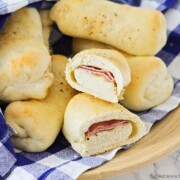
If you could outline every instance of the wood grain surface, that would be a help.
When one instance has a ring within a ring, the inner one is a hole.
[[[107,177],[114,176],[119,174],[128,173],[141,168],[149,165],[157,161],[167,155],[180,148],[180,106],[162,120],[156,123],[152,128],[149,134],[144,137],[133,146],[127,150],[119,151],[114,158],[110,161],[99,167],[92,170],[87,171],[80,176],[79,179],[101,179]]]

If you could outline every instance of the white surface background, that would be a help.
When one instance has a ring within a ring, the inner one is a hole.
[[[140,169],[131,173],[120,175],[114,177],[103,179],[106,180],[179,180],[180,178],[180,149],[176,151],[162,159],[151,165],[142,169]],[[179,138],[178,136],[177,138]]]

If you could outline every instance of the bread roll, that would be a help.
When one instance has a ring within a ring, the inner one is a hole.
[[[115,103],[119,101],[122,97],[124,89],[122,89],[129,84],[130,80],[130,71],[127,63],[123,55],[118,52],[114,50],[93,49],[82,51],[77,54],[71,59],[69,59],[69,63],[67,64],[66,71],[66,78],[69,84],[74,88],[80,91],[87,93],[104,100]]]
[[[51,10],[50,15],[51,19],[56,22],[59,28],[64,34],[76,37],[95,40],[111,45],[130,54],[137,55],[153,55],[157,53],[165,45],[167,37],[166,32],[166,21],[164,16],[160,11],[142,8],[119,4],[105,0],[62,0],[57,2]]]
[[[81,156],[86,156],[93,155],[105,152],[112,149],[136,142],[138,140],[144,135],[145,129],[144,123],[140,120],[138,116],[130,112],[119,104],[115,103],[115,104],[98,99],[90,95],[84,93],[80,93],[72,98],[68,104],[65,113],[63,128],[63,133],[66,138],[71,144],[73,149],[77,151]]]
[[[80,52],[81,51],[88,49],[95,49],[93,48],[102,49],[112,49],[119,50],[116,48],[111,46],[104,43],[92,40],[79,38],[73,38],[72,41],[72,50],[73,54],[76,54]]]
[[[52,58],[52,69],[54,76],[53,86],[51,87],[47,97],[45,99],[41,100],[17,101],[9,104],[6,109],[4,115],[7,122],[16,132],[16,135],[12,136],[12,141],[14,146],[25,151],[32,152],[38,152],[42,151],[46,149],[53,143],[59,132],[61,128],[64,118],[64,112],[68,102],[77,92],[69,86],[66,81],[64,72],[67,61],[66,57],[58,55],[54,55]]]
[[[42,10],[39,10],[40,15],[42,24],[43,36],[44,44],[49,48],[50,48],[49,45],[49,39],[52,28],[53,22],[50,18],[49,15],[49,10],[44,9],[40,9]]]
[[[171,77],[167,71],[166,65],[164,63],[160,58],[152,56],[146,57],[136,57],[129,56],[127,59],[129,66],[131,70],[131,81],[129,85],[127,86],[124,95],[124,99],[119,102],[129,109],[136,111],[139,111],[146,110],[160,104],[166,100],[171,94],[173,90],[173,81]]]
[[[124,99],[119,102],[129,109],[136,111],[146,110],[164,102],[171,94],[173,89],[173,81],[169,74],[168,75],[167,69],[164,63],[160,58],[153,56],[132,56],[121,51],[125,57],[127,61],[131,71],[131,80],[130,84],[126,87],[124,95]],[[73,51],[76,53],[85,49],[94,48],[102,48],[113,49],[114,47],[95,41],[83,39],[73,38]]]
[[[24,100],[33,98],[36,99],[41,99],[47,96],[48,88],[52,85],[53,77],[50,66],[51,66],[51,58],[48,51],[43,42],[42,31],[42,26],[39,14],[36,9],[32,8],[24,8],[12,14],[7,21],[4,27],[0,33],[0,58],[1,56],[0,65],[0,100],[8,102],[19,100]]]

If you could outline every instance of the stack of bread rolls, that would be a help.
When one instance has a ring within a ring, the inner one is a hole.
[[[30,152],[39,152],[48,148],[55,140],[62,127],[63,134],[70,143],[73,149],[83,156],[87,156],[94,155],[135,142],[142,138],[145,134],[145,126],[141,119],[135,114],[129,111],[142,111],[153,107],[165,101],[171,94],[173,87],[173,82],[163,61],[154,55],[162,49],[166,42],[166,22],[163,14],[157,11],[117,4],[106,0],[61,0],[56,3],[49,12],[39,12],[32,8],[24,8],[14,13],[0,34],[5,37],[0,41],[1,52],[4,58],[1,68],[3,72],[0,75],[8,79],[0,87],[0,100],[7,102],[11,102],[6,108],[4,113],[6,121],[14,129],[15,133],[12,137],[12,141],[15,146],[23,150]],[[53,20],[56,23],[60,31],[64,34],[73,37],[72,46],[73,57],[69,58],[61,55],[54,55],[50,56],[48,39]],[[7,57],[6,50],[8,37],[12,37],[16,45],[10,45],[11,51]],[[29,27],[27,32],[17,28],[17,24],[23,26],[25,16],[21,14],[28,14],[25,19]],[[11,65],[19,66],[12,71]],[[6,71],[2,68],[8,67],[11,71]],[[18,71],[21,66],[22,74]],[[14,32],[15,27],[17,29],[15,34]]]
[[[165,44],[167,39],[166,30],[166,20],[162,13],[155,10],[140,8],[117,4],[106,0],[83,0],[61,0],[55,4],[50,13],[50,17],[57,25],[62,33],[73,37],[72,49],[74,56],[70,58],[66,68],[66,78],[69,84],[74,88],[84,93],[77,95],[69,102],[65,112],[63,131],[64,135],[71,144],[73,148],[83,156],[92,155],[104,152],[113,148],[132,143],[138,140],[144,135],[145,129],[144,125],[138,116],[125,109],[126,106],[129,110],[140,111],[151,108],[165,101],[171,94],[173,87],[173,82],[167,71],[167,68],[162,60],[154,56],[158,52],[162,49]]]
[[[55,21],[61,31],[65,34],[73,37],[72,48],[73,53],[77,55],[70,61],[68,66],[66,69],[66,76],[68,81],[71,86],[81,91],[89,93],[92,85],[91,80],[86,81],[84,80],[85,76],[90,79],[88,75],[92,68],[83,73],[83,68],[75,67],[83,64],[79,63],[84,63],[89,66],[92,66],[93,61],[97,63],[93,66],[99,66],[100,58],[93,57],[98,55],[99,51],[105,55],[100,55],[102,61],[102,56],[109,56],[110,61],[117,68],[121,67],[119,70],[119,78],[124,80],[120,90],[119,80],[117,80],[117,72],[112,72],[116,81],[117,89],[113,92],[117,95],[115,100],[112,92],[113,86],[107,85],[105,90],[101,88],[102,83],[96,80],[93,89],[95,91],[96,88],[103,93],[101,95],[105,94],[106,98],[102,97],[100,98],[111,102],[115,102],[120,99],[122,104],[131,110],[140,111],[151,108],[165,101],[171,94],[173,87],[173,82],[163,61],[160,58],[153,56],[162,49],[165,44],[167,39],[166,30],[166,21],[164,16],[161,12],[154,10],[118,4],[105,0],[95,1],[97,0],[86,0],[82,1],[78,0],[62,0],[55,4],[50,13],[50,18]],[[125,59],[129,66],[131,74],[130,78],[126,67],[120,65],[114,64],[116,58],[120,58],[119,62]],[[109,71],[111,67],[108,63],[105,68]],[[97,97],[97,90],[94,92],[90,93]],[[121,88],[126,86],[123,93]],[[86,86],[86,89],[82,89],[82,86]],[[107,97],[111,95],[111,101]],[[109,51],[113,49],[116,51]],[[110,89],[108,94],[108,88]]]
[[[119,102],[129,109],[135,111],[143,111],[158,105],[165,101],[171,95],[173,88],[173,81],[167,70],[165,63],[159,58],[155,56],[137,56],[128,54],[111,46],[105,44],[97,41],[77,38],[74,38],[72,44],[72,49],[75,54],[86,49],[96,48],[105,50],[114,49],[122,54],[126,60],[129,66],[131,74],[131,81],[125,89],[123,96],[123,100],[122,98]]]

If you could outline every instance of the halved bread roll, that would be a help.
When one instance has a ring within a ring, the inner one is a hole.
[[[167,68],[164,62],[159,58],[154,56],[144,57],[136,57],[129,56],[127,59],[129,66],[131,70],[131,80],[130,84],[126,87],[126,90],[124,94],[124,99],[119,102],[129,109],[136,111],[140,111],[149,109],[160,104],[166,100],[168,99],[168,98],[171,94],[173,90],[173,81],[167,70]]]
[[[114,50],[95,49],[86,50],[81,52],[77,54],[71,59],[69,59],[69,63],[67,64],[66,71],[66,78],[69,84],[74,88],[80,91],[87,93],[104,100],[115,103],[119,101],[122,97],[124,90],[123,88],[127,86],[130,82],[130,70],[126,61],[123,55],[118,52]]]
[[[4,115],[7,122],[15,131],[17,133],[12,137],[12,141],[14,146],[25,151],[32,152],[38,152],[42,151],[46,149],[53,143],[59,132],[61,128],[64,118],[64,112],[68,102],[76,93],[76,91],[70,87],[67,83],[65,79],[65,67],[67,62],[67,58],[63,56],[58,55],[54,55],[52,58],[52,71],[54,74],[54,80],[53,85],[50,89],[48,95],[45,99],[41,100],[17,101],[9,104],[6,109]]]
[[[90,95],[84,93],[80,93],[72,98],[68,104],[65,113],[63,128],[63,133],[66,138],[71,144],[73,149],[78,152],[82,156],[86,156],[93,155],[105,152],[114,148],[133,143],[142,138],[145,132],[145,128],[144,123],[140,120],[138,116],[130,112],[122,106],[120,104],[107,102],[96,98]]]
[[[94,40],[106,43],[124,51],[130,54],[137,55],[153,55],[160,51],[165,44],[167,39],[166,30],[166,21],[164,16],[160,11],[142,8],[119,4],[105,0],[61,0],[56,3],[51,10],[50,15],[51,19],[56,22],[60,30],[65,34],[70,36]]]
[[[36,99],[41,99],[47,96],[48,88],[52,85],[53,77],[50,66],[51,66],[51,58],[48,51],[43,42],[42,31],[42,26],[39,14],[37,10],[33,8],[24,8],[12,14],[8,19],[4,27],[0,33],[0,91],[0,100],[8,102],[19,100],[24,100],[33,98]]]

